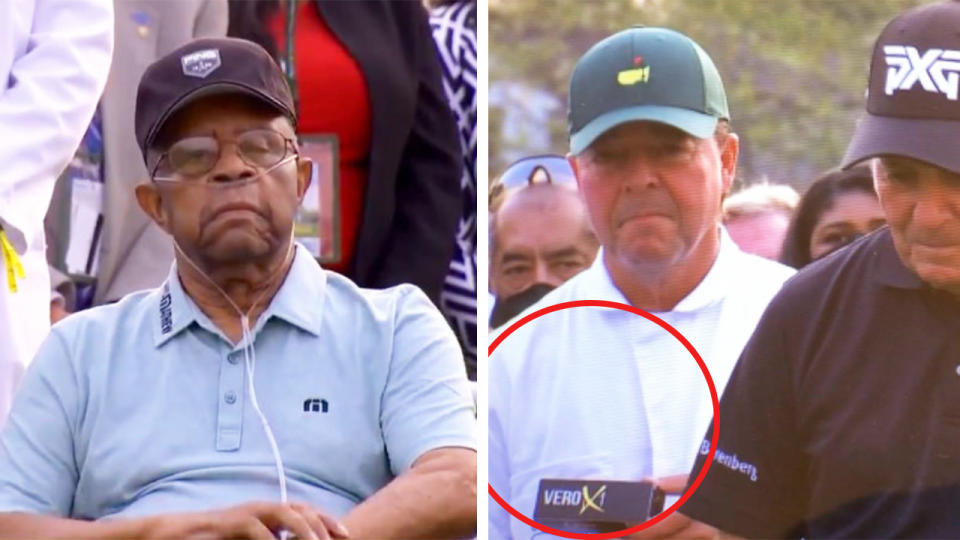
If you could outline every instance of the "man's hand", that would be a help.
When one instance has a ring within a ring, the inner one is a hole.
[[[298,540],[324,540],[349,537],[346,528],[332,517],[303,504],[294,503],[288,504],[257,502],[229,508],[224,510],[199,513],[157,516],[149,529],[145,540],[225,540],[229,539],[258,540],[275,540],[280,537],[281,531],[285,530]]]
[[[62,297],[52,299],[50,303],[50,320],[51,324],[54,324],[71,314],[66,310],[65,303]]]
[[[710,540],[721,538],[718,530],[705,524],[695,521],[679,512],[675,512],[665,519],[650,527],[626,537],[632,540],[687,539]],[[659,487],[668,495],[681,495],[687,486],[688,474],[664,477],[657,479],[647,479]]]

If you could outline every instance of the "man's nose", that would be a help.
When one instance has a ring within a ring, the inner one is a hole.
[[[624,191],[631,192],[651,188],[659,187],[661,183],[660,173],[654,165],[653,161],[650,156],[638,151],[639,152],[631,152],[624,160],[625,169],[622,173],[624,179],[622,184]]]
[[[533,284],[545,284],[557,287],[563,283],[563,279],[551,272],[549,266],[546,262],[539,262],[536,266],[534,277]]]
[[[223,183],[244,180],[248,179],[256,175],[256,171],[254,167],[245,162],[241,157],[235,144],[227,144],[222,147],[219,158],[210,174],[210,182]]]

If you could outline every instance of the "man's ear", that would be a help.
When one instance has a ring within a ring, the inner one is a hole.
[[[297,162],[297,192],[298,200],[302,202],[305,194],[311,183],[313,178],[312,170],[314,162],[309,158],[301,156]]]
[[[724,145],[719,148],[721,165],[722,183],[722,193],[725,195],[729,194],[735,178],[739,152],[739,137],[734,133],[729,133],[725,138]]]
[[[566,153],[566,158],[574,174],[579,191],[580,189],[580,181],[579,168],[578,157],[570,153]]]
[[[162,204],[162,199],[156,184],[152,182],[145,182],[136,186],[135,193],[137,201],[140,207],[158,226],[169,234],[172,234],[168,227],[168,220]]]

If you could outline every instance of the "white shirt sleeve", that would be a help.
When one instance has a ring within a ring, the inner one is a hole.
[[[43,218],[48,207],[55,181],[73,155],[88,126],[107,80],[113,50],[113,0],[18,0],[0,2],[0,50],[0,69],[0,213],[0,222],[18,253],[24,253],[29,244],[42,237]]]

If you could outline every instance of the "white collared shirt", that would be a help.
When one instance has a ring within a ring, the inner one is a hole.
[[[518,329],[500,344],[490,359],[489,396],[489,483],[507,502],[532,519],[540,480],[546,478],[632,480],[688,473],[712,416],[712,402],[705,379],[693,357],[679,341],[652,321],[625,311],[595,307],[580,307],[549,313]],[[721,228],[721,246],[716,261],[699,285],[670,311],[654,313],[686,337],[703,358],[720,395],[741,352],[768,302],[795,271],[782,265],[742,252]],[[611,280],[600,251],[592,266],[551,293],[526,312],[573,300],[605,300],[630,304]],[[490,537],[524,540],[543,533],[511,517],[490,498]]]

